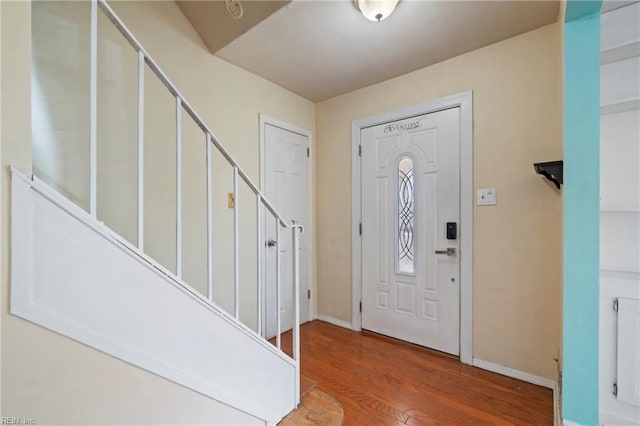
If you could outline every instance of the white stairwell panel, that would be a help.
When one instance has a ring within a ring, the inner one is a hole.
[[[276,423],[295,407],[294,362],[240,324],[235,322],[220,310],[209,304],[193,290],[170,278],[118,240],[106,227],[92,220],[88,214],[61,197],[43,184],[32,182],[13,170],[12,177],[12,228],[11,313],[43,326],[215,399],[270,423]]]
[[[633,406],[640,407],[640,300],[621,298],[618,301],[618,339],[617,362],[617,395],[619,400]]]

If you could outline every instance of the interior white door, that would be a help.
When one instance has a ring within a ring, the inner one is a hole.
[[[294,220],[304,226],[308,224],[308,150],[309,144],[308,137],[270,124],[264,124],[264,154],[265,180],[263,184],[263,190],[267,198],[288,223]],[[274,217],[267,211],[265,218],[265,259],[265,307],[264,311],[265,337],[270,338],[277,334],[277,298],[276,252],[280,252],[280,290],[281,332],[293,328],[293,266],[292,249],[293,243],[291,230],[282,228],[278,231]],[[310,233],[306,232],[300,235],[299,255],[300,259],[300,315],[301,323],[307,322],[309,316],[308,279],[309,266],[307,257]]]
[[[460,215],[459,107],[367,128],[361,131],[362,156],[361,160],[362,212],[362,328],[456,355],[459,355],[459,235],[454,239],[447,239],[447,223],[458,224]]]

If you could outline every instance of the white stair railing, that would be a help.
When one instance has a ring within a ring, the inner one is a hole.
[[[238,200],[240,179],[246,184],[256,197],[257,235],[257,330],[256,337],[261,338],[260,331],[263,327],[262,296],[264,289],[261,265],[264,260],[263,225],[268,218],[264,217],[265,210],[274,218],[276,227],[276,247],[279,242],[281,228],[291,231],[292,243],[293,289],[293,302],[292,357],[296,366],[295,383],[296,403],[299,403],[300,349],[299,328],[300,324],[299,301],[299,253],[300,235],[303,231],[302,225],[288,222],[284,219],[227,151],[185,98],[163,72],[105,0],[91,0],[90,29],[90,208],[89,213],[97,219],[97,125],[98,21],[99,8],[138,53],[138,99],[137,106],[138,118],[137,143],[137,249],[144,253],[144,128],[145,66],[149,68],[175,98],[176,144],[176,181],[177,185],[176,204],[176,277],[182,283],[182,109],[186,112],[205,135],[206,152],[207,224],[207,296],[209,303],[214,304],[213,295],[213,239],[212,202],[212,148],[216,149],[233,168],[233,222],[234,258],[233,269],[234,299],[232,316],[238,321],[240,314],[239,207],[244,200]],[[281,346],[281,267],[280,250],[276,250],[276,321],[277,325],[276,346],[283,354]]]

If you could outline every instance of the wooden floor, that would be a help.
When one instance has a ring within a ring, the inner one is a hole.
[[[314,387],[314,388],[301,395],[301,402],[297,409],[293,411],[277,424],[279,426],[342,426],[344,414],[341,404],[336,399]]]
[[[357,333],[319,321],[314,321],[301,326],[301,373],[317,383],[317,388],[338,400],[344,411],[344,425],[486,425],[490,424],[553,425],[552,390],[533,385],[463,364],[454,357],[370,333]],[[291,335],[287,332],[282,339],[283,350],[290,353]]]

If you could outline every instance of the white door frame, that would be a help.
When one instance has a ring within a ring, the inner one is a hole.
[[[419,104],[354,120],[352,124],[352,291],[352,329],[360,332],[362,321],[360,306],[362,295],[362,252],[360,231],[361,215],[361,176],[360,137],[361,129],[455,107],[460,107],[460,212],[461,216],[460,235],[460,361],[466,364],[472,364],[472,333],[473,327],[472,306],[473,218],[473,156],[472,91],[467,91]]]
[[[308,318],[304,321],[310,321],[314,319],[316,310],[315,276],[315,214],[313,210],[314,190],[314,184],[313,180],[315,175],[314,161],[309,157],[310,161],[307,170],[307,215],[306,222],[303,223],[305,233],[309,242],[307,253],[307,260],[308,264],[307,273],[307,277],[300,277],[300,282],[308,281],[311,292],[311,298],[309,306]],[[260,189],[264,194],[264,187],[266,179],[265,130],[265,125],[268,124],[306,137],[308,141],[310,154],[314,153],[312,132],[280,120],[274,118],[260,112],[259,117],[259,140],[260,144],[259,148],[260,168]],[[264,277],[264,255],[260,269]],[[264,294],[262,299],[264,304],[265,299]],[[267,324],[263,320],[263,327]],[[300,293],[305,293],[302,289]]]

